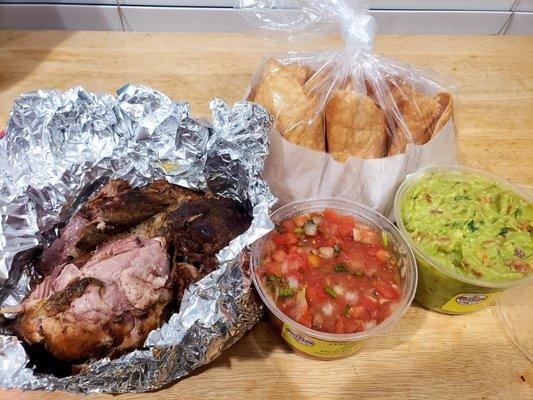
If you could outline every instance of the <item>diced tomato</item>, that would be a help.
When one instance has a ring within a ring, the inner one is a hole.
[[[307,263],[307,255],[298,253],[293,253],[295,254],[290,254],[286,256],[286,259],[288,263],[288,267],[290,271],[296,270],[300,268],[305,266]]]
[[[348,216],[341,216],[338,220],[338,225],[337,234],[347,236],[352,234],[353,229],[355,225],[355,222],[353,218]]]
[[[388,251],[381,249],[377,251],[376,250],[375,255],[376,259],[382,263],[386,262],[388,261],[390,257],[390,253]]]
[[[297,321],[299,323],[307,327],[312,327],[312,319],[311,315],[309,311],[304,312]]]
[[[279,275],[281,274],[281,268],[279,264],[274,262],[270,262],[266,261],[268,262],[264,262],[262,266],[263,271],[268,274]]]
[[[276,249],[276,244],[271,240],[267,240],[264,245],[263,249],[263,253],[266,254],[270,254],[277,250]]]
[[[366,244],[368,244],[375,245],[379,243],[379,239],[377,234],[373,231],[369,229],[364,229],[362,230],[361,231],[361,241]]]
[[[359,297],[359,304],[365,308],[368,312],[372,312],[374,310],[378,309],[380,305],[378,300],[372,296],[368,295],[369,294],[365,294],[360,296]]]
[[[277,250],[272,254],[272,258],[274,262],[281,263],[286,257],[286,253],[282,250]]]
[[[365,307],[361,306],[352,306],[350,310],[350,317],[358,319],[360,319],[364,316],[365,312]]]
[[[293,245],[298,243],[298,237],[293,233],[286,233],[285,235],[286,243],[290,245]]]
[[[373,282],[373,287],[376,288],[380,295],[384,298],[388,300],[395,300],[399,298],[399,294],[396,289],[389,284],[381,280],[375,280],[377,281]]]
[[[293,221],[297,228],[298,227],[302,227],[306,222],[308,218],[307,216],[296,216],[298,217],[294,217],[292,221]]]
[[[523,262],[518,261],[514,261],[512,264],[512,266],[515,270],[524,274],[527,274],[531,268],[532,267],[528,264]]]
[[[285,243],[284,234],[280,234],[276,232],[273,232],[271,235],[271,239],[274,244],[274,245],[278,247],[283,245]]]
[[[326,300],[327,296],[325,292],[324,291],[322,286],[315,285],[307,287],[306,296],[306,297],[309,303],[315,303],[313,302],[321,303]]]
[[[297,227],[293,220],[289,219],[289,220],[283,222],[281,225],[283,228],[284,232],[293,232],[296,227]]]
[[[288,233],[278,234],[274,234],[272,238],[273,241],[277,246],[288,245],[286,244],[293,245],[298,243],[298,239],[296,235],[295,234],[291,232],[286,232]]]
[[[350,317],[344,323],[344,330],[336,333],[344,333],[348,332],[353,333],[363,331],[363,324],[361,320]]]
[[[328,208],[324,210],[323,215],[326,221],[331,223],[335,223],[337,221],[338,217],[338,214],[332,209]]]

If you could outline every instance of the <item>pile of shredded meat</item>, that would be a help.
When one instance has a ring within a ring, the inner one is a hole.
[[[238,203],[229,199],[215,197],[174,185],[162,180],[135,189],[122,179],[110,182],[88,201],[72,218],[49,247],[44,249],[36,264],[43,277],[20,305],[1,309],[2,313],[18,313],[13,326],[18,336],[30,347],[38,347],[57,359],[76,366],[105,357],[115,357],[142,346],[149,332],[161,325],[171,312],[178,310],[185,290],[192,283],[217,268],[216,254],[234,238],[242,233],[249,227],[251,220],[249,213]]]

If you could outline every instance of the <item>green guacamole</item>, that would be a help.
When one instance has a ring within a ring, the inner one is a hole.
[[[510,190],[486,178],[465,172],[447,171],[434,171],[423,176],[403,194],[401,204],[401,216],[407,231],[423,251],[444,267],[458,274],[491,282],[497,282],[519,280],[532,274],[533,248],[533,204],[528,202]]]

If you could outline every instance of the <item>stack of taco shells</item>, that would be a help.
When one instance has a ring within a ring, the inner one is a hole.
[[[264,106],[274,118],[274,130],[271,136],[270,154],[266,161],[264,176],[282,205],[295,200],[312,197],[340,197],[365,204],[391,217],[394,193],[407,174],[430,165],[456,165],[457,155],[453,117],[453,103],[450,91],[426,76],[418,68],[401,65],[366,54],[364,58],[353,59],[347,66],[335,53],[304,54],[300,57],[292,54],[286,57],[268,58],[252,80],[246,98]]]

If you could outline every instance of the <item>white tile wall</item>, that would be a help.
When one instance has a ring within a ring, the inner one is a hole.
[[[469,10],[492,11],[505,11],[510,9],[515,0],[365,0],[371,9],[388,9],[425,10]],[[234,0],[118,0],[123,5],[152,6],[174,6],[197,7],[231,7],[237,2]],[[4,0],[0,0],[0,3],[35,3],[78,4],[94,4],[113,5],[117,3],[117,0]],[[533,11],[533,0],[520,0],[519,11]],[[283,0],[283,4],[290,5],[296,1]]]
[[[86,5],[47,5],[25,4],[0,4],[0,29],[54,29],[77,30],[122,30],[119,15],[116,6]]]
[[[69,4],[25,4],[15,0],[8,4],[6,0],[0,0],[0,29],[55,29],[78,30],[122,30],[147,31],[238,31],[239,27],[235,20],[236,11],[228,7],[153,7],[126,5],[121,6],[123,19],[121,19],[114,0],[93,0],[111,3],[107,5],[85,5],[73,3],[91,0],[68,0]],[[387,34],[497,34],[511,15],[510,11],[484,11],[464,10],[456,11],[428,9],[444,0],[375,0],[371,2],[374,7],[379,4],[392,6],[396,3],[408,3],[413,6],[429,8],[425,10],[403,9],[399,10],[375,9],[371,11],[378,21],[378,33]],[[508,34],[533,34],[533,12],[515,12],[507,31]],[[482,3],[494,3],[492,7],[510,6],[514,0],[473,0],[469,2],[452,0],[446,2],[449,8],[462,2],[463,8],[472,7],[480,7]],[[197,5],[233,3],[233,0],[195,0]],[[159,2],[182,4],[194,2],[193,0],[168,0]],[[120,0],[121,4],[130,3],[145,3],[151,0]],[[522,0],[521,7],[533,7],[533,0]],[[293,9],[285,12],[295,12]]]
[[[533,12],[518,12],[513,15],[511,22],[508,30],[507,30],[506,34],[523,35],[529,35],[533,34]]]

